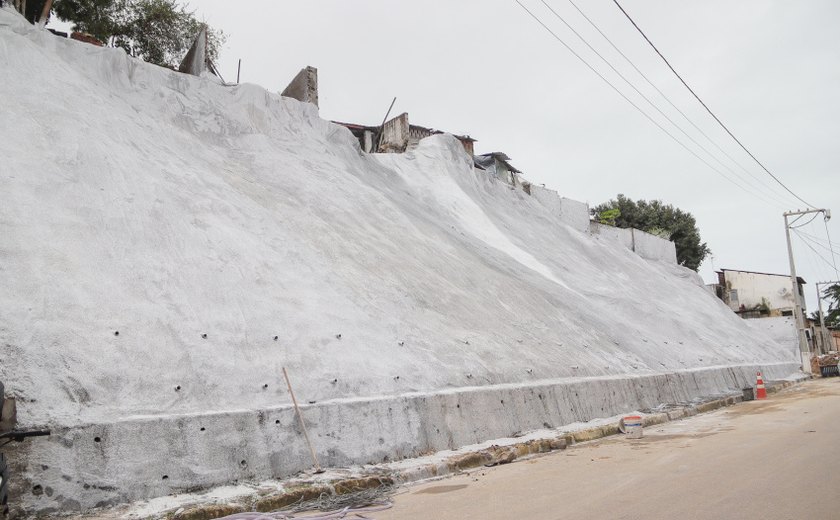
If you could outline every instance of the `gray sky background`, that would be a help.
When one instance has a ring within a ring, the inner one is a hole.
[[[477,152],[504,151],[532,182],[541,183],[565,196],[597,205],[621,192],[632,198],[662,199],[694,214],[703,238],[715,254],[700,269],[705,281],[713,281],[715,267],[788,274],[782,211],[805,206],[782,191],[731,141],[678,82],[610,0],[573,0],[618,47],[705,132],[761,181],[754,181],[709,143],[647,85],[566,0],[546,1],[676,122],[752,185],[750,193],[730,183],[676,144],[569,53],[512,0],[430,0],[419,2],[372,0],[251,1],[193,0],[189,5],[209,23],[229,35],[219,65],[226,80],[235,80],[237,59],[242,58],[242,80],[279,92],[305,64],[318,67],[322,118],[378,125],[394,95],[397,99],[393,115],[407,110],[413,123],[475,137]],[[695,90],[760,160],[806,201],[838,212],[828,226],[840,252],[840,174],[840,97],[840,2],[833,0],[623,0],[623,6]],[[538,0],[521,1],[653,118],[669,124],[602,63]],[[816,308],[813,281],[837,279],[833,269],[794,236],[798,272],[807,280],[809,311]],[[822,217],[800,230],[817,237],[826,248]],[[708,157],[708,161],[729,176],[734,175]],[[812,246],[830,262],[829,250]],[[677,129],[671,132],[696,149]]]

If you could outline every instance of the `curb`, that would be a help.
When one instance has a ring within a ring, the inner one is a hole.
[[[517,459],[546,453],[557,450],[563,450],[575,444],[592,441],[619,434],[620,430],[616,423],[570,432],[561,432],[556,436],[503,446],[494,445],[487,449],[463,453],[447,458],[443,462],[430,464],[391,473],[397,483],[404,484],[456,474],[464,470],[481,466],[491,466],[512,462]],[[712,411],[742,402],[743,396],[729,396],[679,408],[665,412],[647,414],[643,415],[643,426],[652,426]],[[772,395],[797,383],[791,381],[782,381],[768,385],[767,392]]]
[[[194,507],[174,513],[165,514],[165,518],[173,520],[212,520],[236,513],[248,511],[268,512],[294,504],[315,500],[324,495],[336,496],[345,495],[382,487],[401,485],[458,474],[474,468],[487,467],[510,463],[518,459],[534,457],[561,450],[578,443],[588,442],[619,434],[618,424],[609,424],[571,432],[557,432],[558,435],[503,445],[493,445],[484,449],[462,452],[448,457],[440,461],[401,470],[384,469],[378,473],[324,482],[313,482],[293,484],[282,492],[253,497],[230,504],[218,504]],[[743,396],[729,396],[661,412],[643,414],[643,426],[648,427],[706,413],[742,402]],[[767,394],[775,394],[798,383],[793,381],[780,381],[768,385]]]
[[[388,487],[394,485],[395,481],[391,477],[384,475],[374,475],[335,480],[330,482],[304,483],[293,485],[279,493],[269,494],[244,499],[234,504],[221,504],[197,506],[178,512],[167,514],[165,518],[176,520],[213,520],[236,513],[253,511],[260,512],[268,512],[280,509],[291,505],[313,501],[325,495],[330,496],[347,495],[381,487]]]

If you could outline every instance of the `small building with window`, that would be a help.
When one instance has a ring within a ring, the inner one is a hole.
[[[408,114],[404,113],[387,121],[381,126],[369,126],[337,121],[331,122],[348,128],[359,141],[361,150],[367,153],[402,153],[415,149],[421,139],[431,136],[446,133],[442,131],[409,123]],[[463,147],[465,151],[471,158],[474,154],[474,144],[476,140],[467,135],[461,135],[453,134]]]
[[[497,178],[513,186],[522,186],[523,184],[521,177],[522,172],[511,165],[511,159],[505,154],[501,152],[494,152],[474,156],[474,162],[475,166],[486,171]],[[526,192],[530,193],[530,189],[526,189]]]
[[[790,275],[737,270],[722,269],[717,271],[718,283],[712,285],[717,296],[735,312],[743,318],[755,318],[779,316],[793,316],[795,302],[794,298],[798,298],[803,312],[805,312],[805,302],[803,286],[807,283],[801,277],[797,278],[797,294],[793,293]]]

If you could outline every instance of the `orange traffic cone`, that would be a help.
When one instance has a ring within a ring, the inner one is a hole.
[[[756,391],[755,395],[755,399],[762,400],[767,398],[767,394],[761,372],[757,372],[757,376]]]

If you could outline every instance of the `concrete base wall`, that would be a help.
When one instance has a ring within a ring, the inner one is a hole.
[[[313,466],[292,407],[287,406],[268,409],[167,416],[136,417],[109,424],[93,424],[54,432],[53,437],[31,441],[11,453],[12,460],[28,460],[28,467],[18,467],[16,473],[29,475],[30,481],[14,481],[13,502],[22,502],[27,510],[40,512],[84,510],[97,506],[176,493],[246,479],[283,478]],[[552,427],[654,407],[664,403],[684,403],[701,398],[735,393],[755,383],[755,372],[761,370],[768,380],[786,378],[799,368],[795,362],[764,365],[744,365],[635,376],[537,381],[527,384],[463,388],[441,392],[331,401],[303,406],[303,413],[322,466],[342,466],[393,460],[509,436],[516,432]]]

